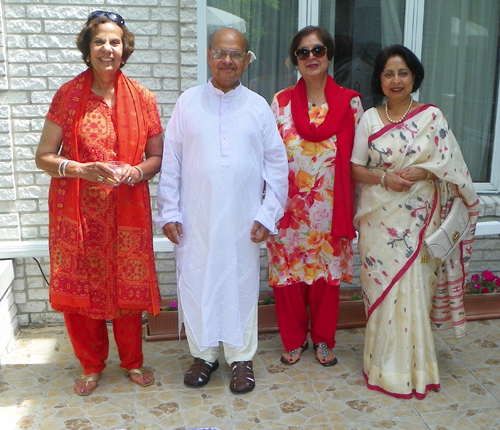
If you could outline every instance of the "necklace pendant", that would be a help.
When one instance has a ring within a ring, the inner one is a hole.
[[[312,106],[315,107],[317,105],[314,103],[312,103]]]

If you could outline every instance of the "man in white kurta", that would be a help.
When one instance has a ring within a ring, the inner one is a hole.
[[[222,29],[213,36],[208,54],[210,68],[213,76],[207,84],[188,89],[179,97],[166,130],[160,181],[157,194],[158,204],[157,224],[175,245],[174,254],[176,259],[180,318],[184,323],[191,352],[195,359],[184,380],[187,386],[200,387],[209,382],[210,374],[218,368],[219,341],[223,343],[226,361],[231,364],[233,375],[230,390],[239,393],[250,391],[255,386],[251,361],[257,349],[257,304],[259,291],[260,257],[260,243],[266,239],[269,233],[276,234],[276,222],[282,217],[287,193],[287,162],[285,150],[270,109],[265,99],[240,84],[239,79],[249,62],[245,38],[234,29]]]

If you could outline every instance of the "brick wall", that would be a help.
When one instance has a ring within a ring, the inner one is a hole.
[[[42,2],[4,0],[0,12],[0,224],[0,240],[28,240],[48,237],[47,197],[50,177],[36,168],[34,158],[45,116],[55,91],[65,82],[86,69],[75,44],[76,36],[85,22],[89,12],[96,9],[114,10],[124,17],[127,27],[136,35],[136,49],[122,71],[156,93],[162,125],[166,125],[180,91],[197,84],[196,50],[197,46],[196,20],[197,14],[196,1],[164,0],[126,0],[109,2],[68,0],[64,2],[48,0]],[[154,184],[151,188],[154,202],[156,190]]]

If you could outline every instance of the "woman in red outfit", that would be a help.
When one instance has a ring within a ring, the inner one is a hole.
[[[75,353],[83,368],[83,374],[75,381],[74,392],[78,395],[89,395],[94,391],[108,355],[108,337],[106,320],[111,320],[122,367],[132,381],[141,386],[151,385],[154,381],[153,372],[143,368],[142,339],[142,310],[159,313],[159,293],[154,263],[150,201],[147,181],[159,171],[162,152],[161,125],[154,95],[136,82],[126,77],[120,70],[134,50],[134,36],[126,27],[122,17],[112,12],[96,11],[90,14],[76,41],[88,69],[58,90],[49,109],[36,156],[36,165],[52,177],[49,193],[49,242],[51,267],[50,300],[52,308],[63,312],[68,331]],[[109,162],[121,162],[117,168]]]
[[[350,282],[352,278],[352,240],[355,236],[352,220],[353,216],[352,185],[350,177],[350,160],[355,128],[363,112],[359,94],[336,84],[327,71],[334,54],[334,43],[329,33],[321,27],[308,26],[301,30],[294,36],[290,48],[290,58],[302,76],[297,85],[283,90],[275,95],[271,106],[287,151],[289,163],[289,193],[284,215],[279,224],[279,233],[268,240],[269,272],[270,283],[274,290],[277,316],[281,336],[286,351],[281,358],[282,363],[291,365],[298,361],[302,352],[309,348],[307,339],[309,324],[311,328],[310,334],[318,361],[325,367],[338,363],[334,353],[340,281]]]

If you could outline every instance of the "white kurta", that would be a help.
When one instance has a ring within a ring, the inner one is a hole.
[[[288,170],[285,148],[278,132],[273,115],[265,99],[241,85],[225,94],[209,83],[186,90],[179,98],[166,131],[160,180],[157,194],[158,208],[157,224],[160,228],[169,222],[182,222],[184,235],[174,250],[177,271],[180,320],[189,326],[200,350],[218,346],[220,341],[234,347],[243,347],[243,332],[258,301],[260,265],[260,246],[249,239],[254,219],[276,234],[276,223],[282,217],[288,189]],[[267,190],[263,199],[264,182]]]

